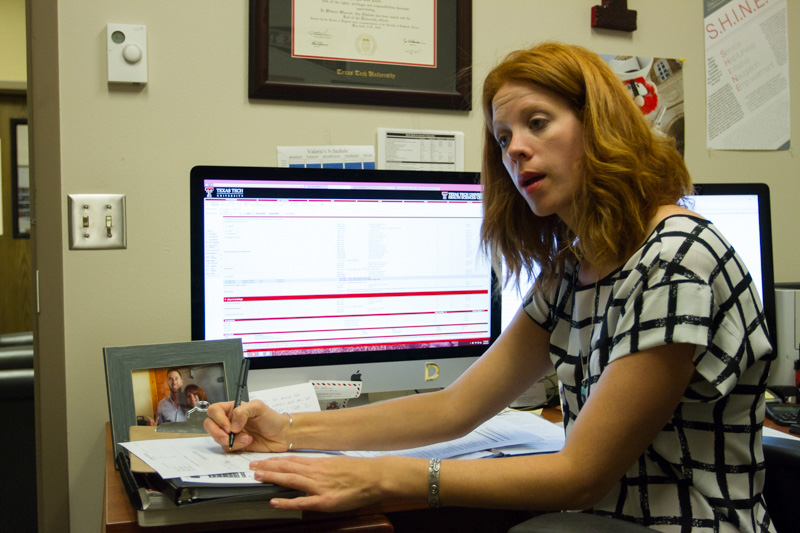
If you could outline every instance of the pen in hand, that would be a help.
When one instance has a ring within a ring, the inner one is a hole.
[[[234,409],[238,408],[241,404],[242,394],[247,381],[247,375],[249,370],[250,360],[245,357],[242,362],[234,405]],[[235,437],[235,434],[231,431],[229,438],[229,450],[231,452]]]

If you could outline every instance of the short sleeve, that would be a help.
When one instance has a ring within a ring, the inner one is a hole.
[[[554,325],[552,318],[552,305],[544,296],[541,289],[537,286],[533,286],[523,301],[523,308],[527,314],[531,317],[534,322],[548,331],[552,332]]]
[[[763,323],[764,317],[759,298],[747,269],[730,246],[706,220],[686,232],[678,231],[668,232],[645,254],[637,269],[626,279],[627,297],[620,308],[608,361],[664,344],[685,343],[697,345],[694,360],[697,373],[705,379],[694,384],[688,394],[697,399],[713,399],[730,393],[741,375],[754,361],[762,358],[772,351]]]
[[[612,343],[610,360],[665,344],[686,343],[704,346],[709,342],[713,299],[711,288],[705,283],[683,279],[674,281],[668,284],[659,283],[651,287],[643,284],[641,290],[634,296],[629,298],[621,311]]]

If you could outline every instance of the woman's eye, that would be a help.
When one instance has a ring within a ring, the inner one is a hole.
[[[501,135],[496,137],[497,144],[499,145],[501,149],[505,150],[508,146],[510,141],[510,137],[505,135]]]
[[[546,119],[540,118],[532,118],[529,123],[529,125],[530,129],[535,130],[540,130],[544,128],[547,124],[547,123]]]

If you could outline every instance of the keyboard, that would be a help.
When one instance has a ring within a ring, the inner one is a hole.
[[[766,415],[778,424],[785,426],[790,426],[799,422],[798,415],[800,412],[800,404],[795,404],[771,402],[766,402]]]

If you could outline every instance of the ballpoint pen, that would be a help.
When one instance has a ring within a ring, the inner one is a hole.
[[[250,359],[244,358],[242,362],[234,406],[235,409],[240,406],[243,391],[246,386],[248,371],[249,371]],[[229,450],[231,450],[235,439],[235,435],[232,431],[229,436]]]

